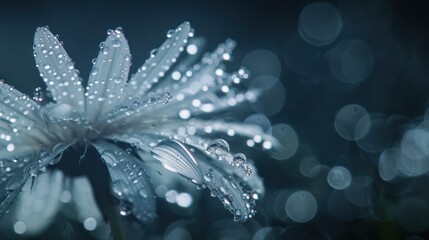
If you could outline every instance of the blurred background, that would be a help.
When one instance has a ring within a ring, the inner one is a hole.
[[[128,40],[133,58],[131,72],[135,72],[149,55],[150,50],[157,47],[165,40],[167,30],[173,29],[184,21],[189,21],[195,30],[195,35],[206,40],[205,50],[209,51],[229,37],[238,42],[232,61],[225,66],[230,72],[242,66],[250,70],[251,76],[245,84],[249,86],[264,86],[265,94],[248,108],[252,111],[238,112],[232,119],[260,125],[285,144],[284,154],[273,156],[256,148],[247,148],[246,155],[254,161],[266,187],[266,194],[257,207],[258,215],[245,223],[236,223],[222,205],[206,191],[194,191],[178,183],[174,192],[159,189],[158,220],[151,224],[139,225],[126,219],[130,239],[256,239],[334,239],[398,239],[414,240],[429,239],[429,124],[428,117],[429,83],[428,10],[423,1],[368,0],[314,1],[183,1],[42,1],[26,2],[2,0],[0,4],[0,79],[31,96],[37,87],[44,87],[34,62],[32,51],[33,37],[36,27],[48,25],[53,34],[58,34],[68,53],[85,79],[92,67],[91,60],[97,56],[99,43],[105,39],[107,29],[122,27]],[[235,150],[259,144],[257,139],[243,140],[225,136]],[[15,237],[19,238],[24,228],[14,225]],[[58,231],[58,225],[46,231]]]

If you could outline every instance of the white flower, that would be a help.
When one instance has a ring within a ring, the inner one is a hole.
[[[220,45],[213,53],[204,55],[199,63],[195,63],[198,51],[198,40],[188,41],[194,33],[187,22],[168,32],[166,41],[157,49],[152,51],[150,57],[127,82],[131,59],[128,45],[121,28],[109,30],[107,38],[100,46],[100,51],[90,74],[86,90],[82,85],[82,81],[71,59],[64,50],[61,42],[45,27],[37,29],[34,40],[34,54],[39,72],[55,102],[42,106],[36,102],[42,100],[37,96],[33,100],[5,83],[0,83],[0,158],[0,185],[2,190],[0,198],[0,217],[4,215],[25,184],[39,173],[58,164],[67,153],[66,149],[81,148],[83,158],[87,149],[92,146],[96,149],[106,165],[111,178],[113,196],[119,200],[122,215],[133,214],[140,222],[155,218],[155,206],[154,191],[146,173],[151,171],[152,162],[159,161],[167,169],[177,173],[199,187],[210,189],[212,195],[220,198],[225,207],[233,213],[235,221],[243,221],[253,216],[255,201],[264,191],[262,183],[252,163],[248,162],[243,154],[231,154],[226,140],[209,138],[220,134],[239,135],[252,139],[257,136],[274,148],[277,142],[264,133],[258,126],[224,122],[221,118],[221,114],[248,100],[252,101],[260,94],[258,89],[244,90],[239,84],[241,79],[249,76],[244,70],[229,74],[222,69],[222,61],[229,60],[234,43],[231,39]],[[178,61],[179,55],[185,49],[189,52]],[[128,144],[132,149],[123,150],[124,143]],[[86,159],[83,161],[100,161],[97,159]]]

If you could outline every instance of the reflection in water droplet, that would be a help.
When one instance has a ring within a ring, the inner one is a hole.
[[[223,139],[214,139],[208,144],[207,149],[206,149],[209,153],[218,155],[219,156],[223,156],[230,152],[230,148],[228,142]]]
[[[246,161],[246,156],[242,153],[238,153],[234,155],[232,163],[235,166],[239,166],[245,163]]]

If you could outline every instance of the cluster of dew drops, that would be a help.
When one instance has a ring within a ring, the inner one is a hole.
[[[206,151],[212,155],[216,156],[218,160],[226,162],[232,166],[237,167],[243,169],[244,173],[248,176],[252,175],[252,170],[246,163],[246,158],[245,154],[241,153],[237,153],[233,156],[229,158],[228,152],[229,154],[230,148],[228,143],[226,140],[218,138],[213,140],[209,142],[207,146]],[[206,174],[205,179],[210,178]]]

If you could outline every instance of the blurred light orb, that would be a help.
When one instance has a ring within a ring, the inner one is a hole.
[[[271,134],[270,129],[271,131],[271,124],[269,120],[265,115],[261,114],[254,114],[248,117],[244,120],[244,124],[250,124],[259,126],[265,133],[270,134]]]
[[[320,163],[318,159],[316,157],[312,156],[306,156],[300,161],[299,168],[301,174],[306,177],[310,178],[314,177],[318,175],[320,170]]]
[[[274,145],[279,146],[271,149],[271,156],[278,160],[283,160],[291,158],[296,152],[298,148],[299,144],[298,136],[295,131],[291,126],[287,124],[281,123],[282,124],[277,124],[272,127],[271,131],[272,135],[275,139]]]
[[[350,84],[357,84],[361,82],[367,78],[370,74],[374,66],[374,56],[369,46],[364,42],[360,40],[356,39],[346,40],[339,43],[331,50],[330,55],[329,63],[330,69],[335,78],[342,82]]]
[[[320,2],[311,4],[305,7],[300,14],[298,26],[298,31],[301,37],[307,42],[312,45],[317,46],[323,46],[327,45],[331,43],[337,38],[340,33],[342,25],[342,21],[339,13],[335,7],[328,3],[324,3]]]
[[[198,51],[198,49],[197,45],[193,44],[189,44],[186,49],[187,53],[191,55],[195,55]]]
[[[269,76],[262,76],[256,78],[250,83],[249,88],[252,89],[262,89],[262,92],[259,97],[250,103],[252,108],[257,112],[261,114],[268,115],[272,115],[277,113],[281,110],[284,105],[286,97],[285,89],[281,81],[277,77]]]
[[[310,221],[314,217],[316,213],[318,208],[316,200],[310,192],[306,191],[297,191],[290,195],[286,202],[285,209],[287,214],[289,218],[296,222],[302,223]]]
[[[389,124],[386,116],[378,113],[370,114],[369,120],[365,118],[360,120],[357,126],[357,129],[364,130],[368,129],[367,134],[363,137],[357,140],[358,146],[363,150],[369,153],[379,153],[383,151],[389,147],[393,141],[395,137],[394,130],[391,124]]]
[[[85,219],[83,223],[85,229],[89,231],[91,231],[95,230],[97,226],[97,222],[95,218],[91,217],[89,217]]]
[[[400,144],[401,156],[398,160],[398,167],[400,171],[408,176],[418,176],[427,173],[429,170],[429,132],[423,129],[415,128],[417,129],[412,129],[406,132],[403,137]]]
[[[174,228],[174,229],[170,231],[164,239],[167,240],[192,240],[192,236],[191,235],[187,229],[178,227],[179,228]]]
[[[257,231],[253,237],[253,240],[275,240],[279,239],[279,236],[283,229],[282,228],[278,228],[266,227],[265,228],[261,228],[261,229]]]
[[[371,124],[362,124],[358,127],[360,121],[370,122],[370,117],[366,109],[360,105],[356,104],[351,104],[347,105],[340,109],[335,118],[335,128],[338,134],[343,138],[347,140],[358,140],[364,137],[368,132]]]
[[[345,189],[350,186],[352,179],[351,175],[348,169],[344,167],[340,166],[336,166],[331,169],[328,174],[327,179],[328,184],[333,188],[339,190]]]
[[[241,65],[246,69],[250,71],[252,79],[262,76],[268,76],[279,77],[281,70],[281,66],[280,62],[278,58],[272,51],[266,50],[256,50],[247,54],[243,60]],[[250,83],[243,79],[244,83],[247,85]]]
[[[389,148],[382,153],[379,159],[378,166],[379,174],[381,178],[385,181],[390,181],[394,179],[398,174],[399,172],[397,164],[398,163],[398,159],[401,155],[401,153],[399,149],[393,148]]]
[[[352,182],[349,187],[345,189],[345,193],[348,200],[353,204],[360,207],[369,206],[372,202],[371,196],[370,195],[370,191],[372,186],[373,180],[373,178],[368,176],[357,176],[359,177],[354,177]]]
[[[27,225],[22,221],[17,221],[13,226],[14,232],[18,234],[23,234],[25,233],[27,229]]]
[[[184,208],[187,208],[191,206],[193,202],[193,200],[192,196],[188,193],[181,193],[177,195],[176,200],[177,205]]]

